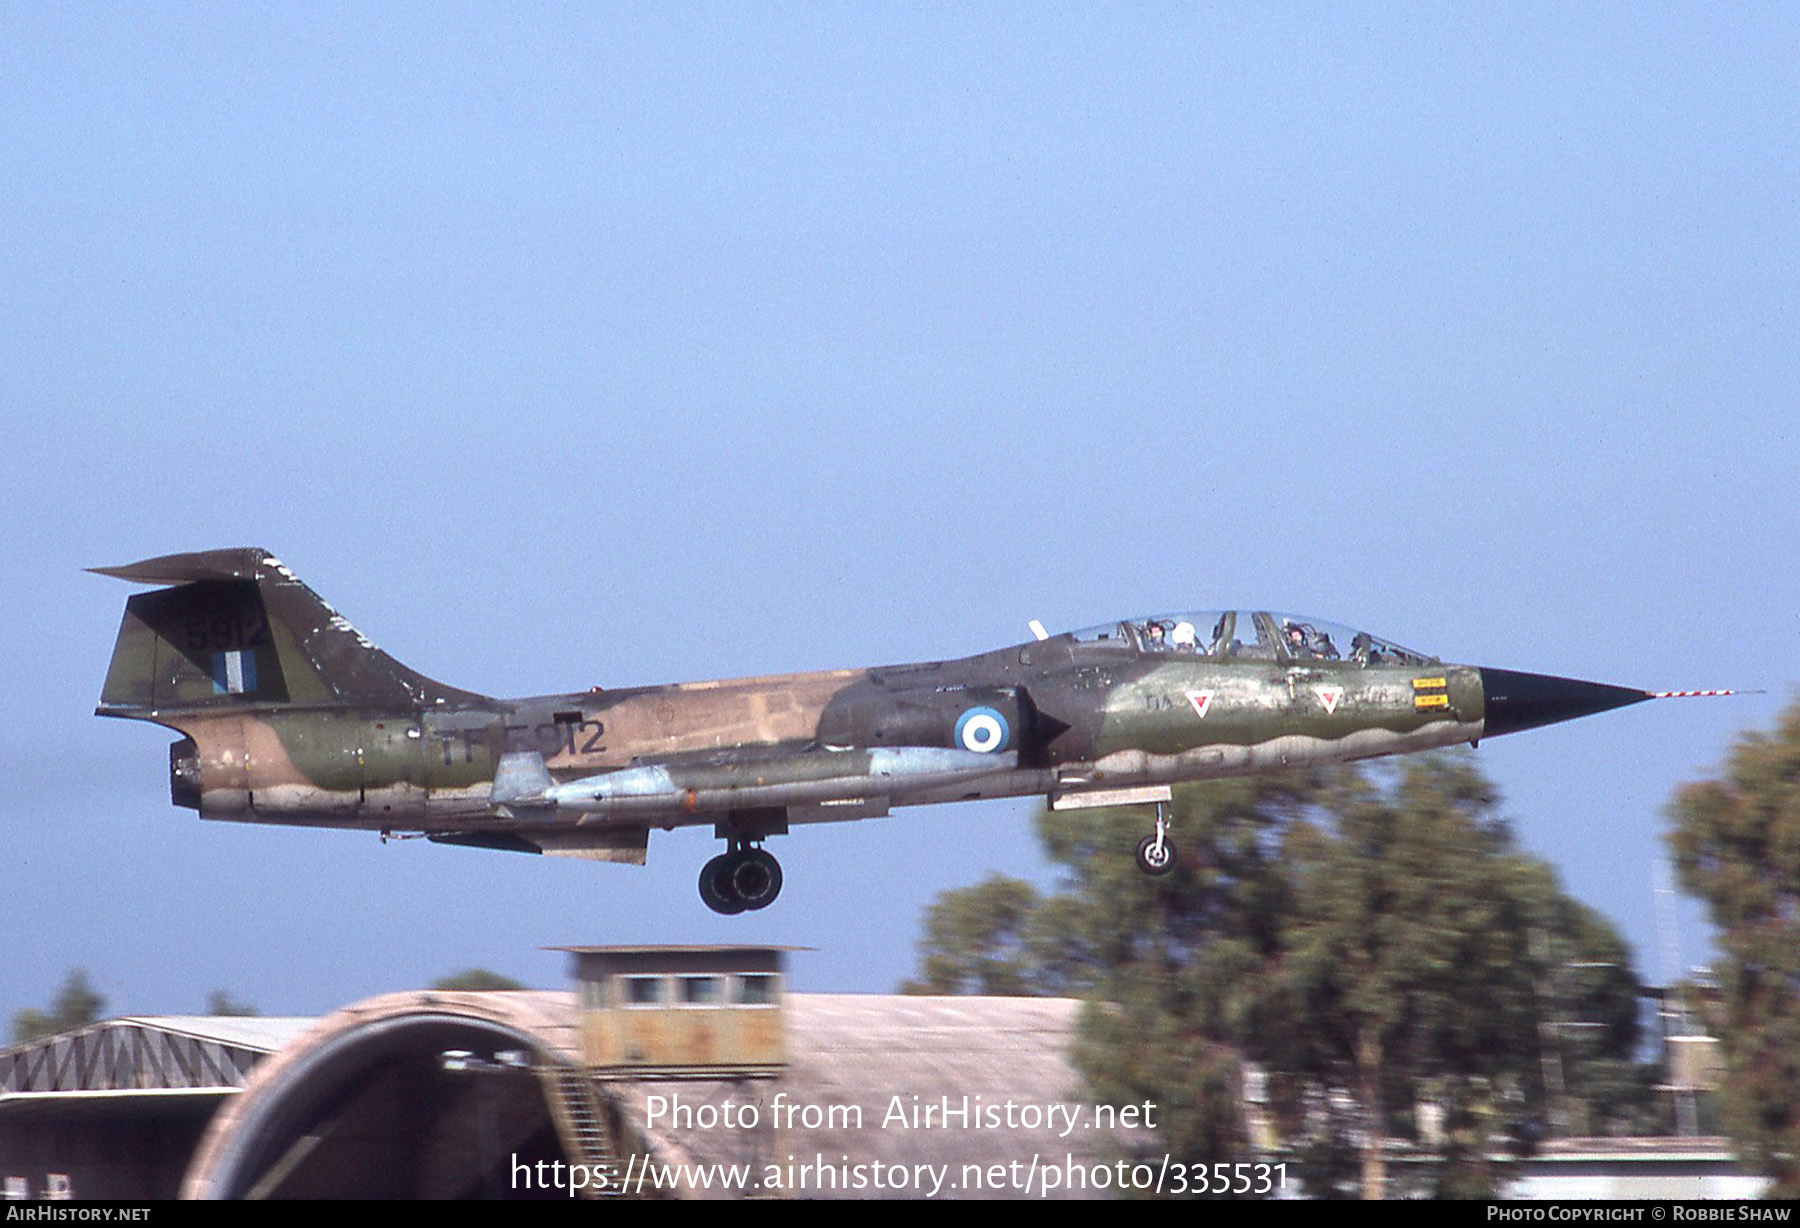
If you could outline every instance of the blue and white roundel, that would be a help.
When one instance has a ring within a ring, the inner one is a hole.
[[[957,745],[966,750],[979,753],[993,753],[1003,751],[1010,742],[1010,731],[1005,716],[995,709],[983,706],[971,708],[963,713],[955,725],[954,738]]]

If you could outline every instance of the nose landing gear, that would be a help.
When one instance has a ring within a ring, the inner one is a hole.
[[[1135,855],[1138,866],[1144,873],[1154,876],[1166,875],[1174,868],[1176,851],[1174,843],[1167,837],[1168,817],[1168,803],[1159,801],[1156,808],[1155,833],[1142,839],[1138,844]]]
[[[734,839],[730,850],[711,859],[702,868],[699,878],[699,891],[703,900],[713,911],[727,915],[762,909],[773,903],[780,893],[783,879],[779,861],[770,853]]]

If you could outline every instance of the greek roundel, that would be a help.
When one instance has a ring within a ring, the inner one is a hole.
[[[979,753],[995,753],[1005,750],[1010,740],[1010,731],[1005,715],[992,708],[983,706],[968,709],[957,720],[954,731],[954,740],[961,749]]]

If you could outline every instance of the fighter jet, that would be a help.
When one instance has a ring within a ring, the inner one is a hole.
[[[1427,750],[1511,733],[1672,694],[1535,674],[1456,664],[1332,623],[1265,610],[1214,610],[1129,619],[1053,636],[1033,621],[1034,640],[963,659],[500,700],[442,684],[409,669],[371,643],[266,550],[232,549],[164,556],[96,573],[161,587],[129,598],[97,714],[152,721],[182,734],[169,750],[172,802],[205,818],[371,830],[458,845],[644,864],[650,829],[709,824],[728,848],[703,866],[698,883],[704,903],[723,914],[767,908],[781,891],[781,866],[761,844],[800,823],[880,816],[899,806],[1037,794],[1059,809],[1140,804],[1153,824],[1136,851],[1142,870],[1163,875],[1177,864],[1167,809],[1172,784]]]

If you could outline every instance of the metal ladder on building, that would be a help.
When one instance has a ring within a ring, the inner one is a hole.
[[[578,1068],[541,1066],[539,1072],[566,1158],[570,1164],[585,1166],[591,1175],[606,1174],[606,1183],[592,1180],[579,1192],[583,1198],[592,1199],[624,1196],[623,1182],[625,1174],[617,1136],[609,1111],[601,1102],[589,1077]]]

